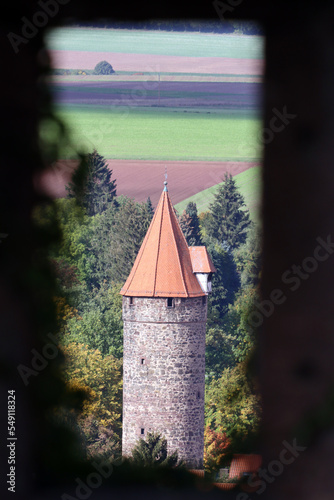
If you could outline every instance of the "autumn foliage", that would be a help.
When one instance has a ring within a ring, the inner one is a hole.
[[[219,432],[211,429],[209,425],[205,426],[204,439],[204,468],[208,471],[215,471],[226,464],[226,460],[229,458],[230,452],[230,447],[231,441],[227,436],[225,432]]]
[[[122,362],[111,355],[102,357],[100,351],[89,349],[86,345],[72,343],[63,348],[67,364],[64,373],[65,378],[69,384],[76,384],[85,390],[88,396],[82,408],[82,417],[92,416],[99,421],[101,425],[108,427],[117,433],[120,433],[121,425],[122,403]]]

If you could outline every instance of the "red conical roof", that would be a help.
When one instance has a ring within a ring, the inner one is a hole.
[[[121,295],[141,297],[193,297],[205,295],[193,271],[188,245],[177,220],[167,189],[165,189],[161,196],[152,221],[143,242],[129,276],[121,291]]]

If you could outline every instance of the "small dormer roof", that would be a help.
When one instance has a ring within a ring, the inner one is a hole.
[[[193,271],[195,273],[213,273],[217,271],[209,255],[205,246],[193,246],[189,247],[189,251],[191,259]]]

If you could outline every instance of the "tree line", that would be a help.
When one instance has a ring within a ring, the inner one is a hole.
[[[239,33],[247,35],[263,35],[263,30],[258,23],[251,21],[243,22],[227,19],[223,19],[211,20],[189,20],[185,19],[181,20],[140,20],[136,22],[114,21],[112,23],[79,23],[72,26],[81,27],[92,27],[110,29],[131,29],[156,30],[182,32],[196,32],[222,34],[226,34]],[[234,8],[225,3],[215,0],[213,3],[213,12],[216,12],[218,17],[224,16],[225,12],[230,12]]]

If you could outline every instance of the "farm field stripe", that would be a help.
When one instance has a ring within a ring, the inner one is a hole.
[[[49,84],[57,84],[70,82],[73,83],[89,82],[93,83],[106,82],[114,83],[115,82],[130,82],[134,83],[139,82],[158,82],[158,74],[147,73],[137,74],[139,73],[122,74],[119,73],[111,75],[103,75],[83,74],[77,75],[73,74],[65,75],[54,75],[49,78]],[[160,74],[160,82],[196,82],[239,83],[262,83],[263,77],[246,75],[232,75],[228,76],[220,74],[215,75],[209,74],[195,74],[170,73],[166,74]],[[77,71],[72,68],[69,70]]]
[[[168,182],[174,205],[208,188],[216,185],[223,180],[225,172],[229,172],[234,176],[255,166],[256,162],[210,162],[188,161],[164,161],[118,160],[106,160],[112,172],[112,178],[116,179],[117,189],[117,194],[128,196],[139,202],[146,201],[149,196],[154,206],[156,206],[162,191],[165,170],[167,166]],[[63,160],[44,173],[39,183],[40,190],[55,198],[66,196],[65,186],[70,182],[72,174],[77,164],[75,160]]]
[[[168,91],[191,92],[206,92],[222,94],[240,94],[249,93],[259,95],[262,89],[261,85],[255,83],[251,84],[240,82],[236,83],[226,82],[207,82],[161,81],[159,87],[161,92]],[[53,88],[57,90],[58,89],[66,88],[70,90],[73,89],[76,91],[80,92],[104,89],[106,92],[110,93],[115,89],[133,89],[133,81],[123,82],[87,82],[83,81],[78,83],[72,82],[62,83],[54,83]],[[152,81],[152,85],[147,87],[146,92],[156,91],[158,87],[154,81]]]
[[[210,107],[219,106],[225,109],[249,109],[260,110],[262,90],[262,85],[254,83],[208,82],[187,82],[163,81],[158,85],[154,82],[147,83],[143,91],[132,82],[71,82],[53,83],[51,86],[56,102],[62,105],[85,104],[93,106],[102,104],[107,105],[119,104],[120,99],[129,106],[146,106],[159,105],[163,106],[196,107],[205,105]]]
[[[100,108],[89,106],[65,106],[58,109],[58,115],[68,128],[73,147],[86,152],[96,149],[106,158],[113,159],[139,160],[208,161],[255,161],[261,157],[261,145],[257,139],[261,124],[259,117],[245,110],[221,111],[205,109],[199,110],[179,108],[172,109],[168,108],[149,107],[109,106],[102,103]],[[76,158],[72,147],[64,147],[60,154],[62,158]],[[43,128],[42,134],[52,140],[57,140],[52,129]]]
[[[68,28],[55,28],[47,35],[46,42],[50,50],[90,51],[99,52],[104,51],[108,53],[127,53],[134,52],[138,54],[151,54],[192,57],[196,56],[207,57],[226,57],[259,59],[263,57],[264,49],[264,37],[232,34],[201,33],[187,32],[143,30],[80,28]]]
[[[97,52],[89,52],[62,50],[50,50],[52,68],[71,69],[94,69],[97,63],[103,60],[108,61],[113,67],[115,71],[154,72],[152,73],[163,72],[194,73],[203,73],[233,75],[251,75],[258,76],[263,74],[263,65],[264,63],[262,59],[246,59],[222,57],[192,57],[144,54],[125,53]]]

